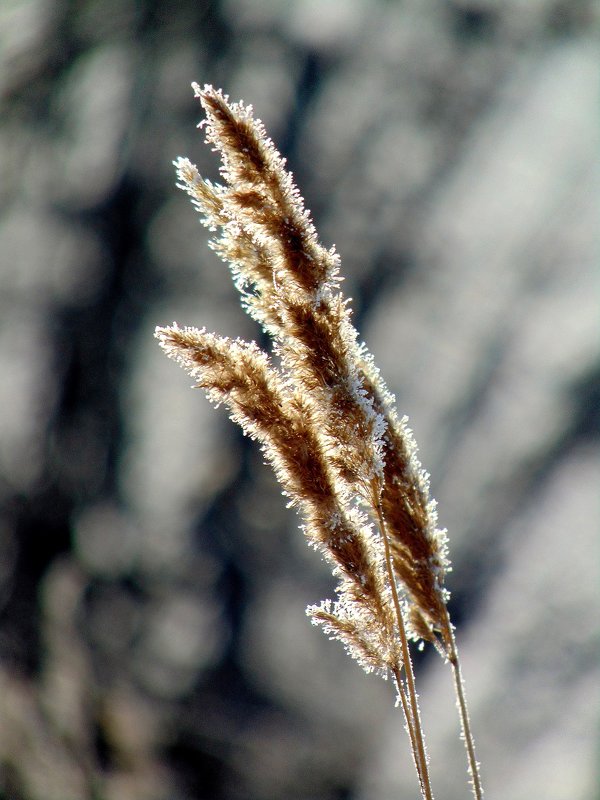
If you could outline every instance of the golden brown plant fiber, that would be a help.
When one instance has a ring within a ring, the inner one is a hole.
[[[433,798],[408,644],[408,639],[431,641],[453,668],[474,796],[483,797],[471,736],[452,626],[447,612],[444,579],[449,566],[445,533],[438,528],[435,502],[430,499],[428,478],[418,461],[416,447],[405,418],[397,417],[393,398],[351,322],[351,310],[339,287],[339,259],[334,249],[324,249],[284,162],[249,106],[230,102],[220,90],[193,85],[206,114],[206,140],[221,155],[222,186],[203,179],[194,165],[182,157],[175,162],[180,186],[190,195],[208,229],[219,232],[210,245],[230,267],[245,308],[273,339],[273,353],[267,354],[254,343],[228,339],[196,328],[158,327],[155,332],[161,347],[190,373],[212,402],[227,405],[233,420],[258,441],[292,505],[300,511],[307,540],[326,557],[337,579],[336,600],[308,607],[307,613],[327,634],[342,641],[349,652],[365,669],[395,677],[423,798]]]

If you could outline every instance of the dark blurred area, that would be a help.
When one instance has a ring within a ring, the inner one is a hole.
[[[392,685],[362,671],[306,620],[304,606],[332,596],[332,577],[302,536],[260,454],[158,349],[153,326],[175,321],[249,339],[262,336],[240,309],[227,269],[206,246],[207,236],[186,196],[175,188],[173,158],[187,155],[207,177],[218,179],[218,161],[195,126],[202,116],[189,83],[210,83],[251,104],[288,162],[326,246],[337,243],[357,324],[414,431],[449,538],[454,569],[448,581],[488,800],[589,800],[600,796],[595,765],[598,754],[598,424],[600,396],[597,271],[598,5],[590,0],[432,0],[241,0],[162,2],[147,0],[3,0],[0,7],[0,800],[384,800],[416,796],[417,786]],[[468,796],[449,671],[427,651],[416,659],[435,790],[445,800]]]

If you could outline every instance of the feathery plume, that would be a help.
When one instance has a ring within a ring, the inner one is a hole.
[[[222,186],[203,179],[194,165],[182,157],[175,162],[180,187],[190,195],[208,229],[220,232],[210,245],[229,266],[246,310],[272,338],[279,367],[256,344],[232,340],[192,328],[158,327],[155,333],[167,355],[181,363],[215,404],[224,403],[247,434],[257,439],[291,503],[300,511],[307,540],[328,559],[338,580],[337,599],[309,607],[306,613],[332,637],[340,640],[365,669],[395,676],[423,799],[433,797],[408,643],[409,638],[431,641],[453,668],[474,796],[483,797],[474,751],[444,581],[449,566],[445,533],[437,528],[437,514],[406,418],[398,419],[392,397],[352,324],[350,306],[340,291],[339,258],[334,249],[323,248],[292,177],[250,106],[230,102],[221,91],[192,84],[206,114],[206,140],[221,155]]]

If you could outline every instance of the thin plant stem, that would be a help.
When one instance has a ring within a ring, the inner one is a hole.
[[[455,690],[460,718],[463,738],[467,754],[468,766],[474,800],[482,800],[484,795],[481,780],[479,764],[476,758],[474,741],[469,718],[459,657],[453,629],[447,610],[446,617],[447,628],[445,637],[449,646],[448,657],[453,673]]]
[[[406,687],[410,708],[410,715],[407,719],[415,763],[421,786],[421,790],[424,800],[433,800],[426,752],[415,684],[414,675],[407,637],[393,570],[389,540],[380,501],[378,499],[374,504],[377,510],[378,521],[384,545],[386,567],[396,615],[406,682]],[[403,686],[401,672],[398,668],[394,670],[399,692],[402,693]]]
[[[396,665],[392,670],[398,691],[398,695],[402,708],[405,719],[406,728],[411,744],[411,751],[413,755],[413,762],[416,768],[422,795],[423,793],[423,782],[418,761],[414,754],[417,753],[417,743],[414,722],[412,715],[407,689],[403,678],[401,665]]]

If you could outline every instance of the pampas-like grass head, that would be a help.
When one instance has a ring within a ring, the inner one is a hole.
[[[407,639],[430,641],[453,667],[474,795],[482,798],[452,628],[447,611],[448,594],[443,582],[449,566],[445,533],[437,527],[435,504],[429,497],[428,477],[420,466],[407,420],[397,416],[392,397],[351,322],[351,311],[339,288],[339,258],[334,249],[323,248],[292,177],[250,106],[230,102],[219,90],[193,85],[206,114],[206,140],[221,155],[223,185],[215,185],[201,177],[193,163],[181,157],[175,162],[180,186],[190,195],[206,226],[221,233],[210,244],[230,267],[245,309],[272,338],[275,360],[254,343],[228,339],[196,328],[158,327],[155,333],[163,350],[189,372],[214,404],[224,403],[245,432],[258,441],[292,505],[299,510],[307,540],[325,556],[337,578],[336,599],[308,607],[307,613],[327,634],[342,641],[349,652],[365,669],[395,677],[423,798],[433,797]]]

